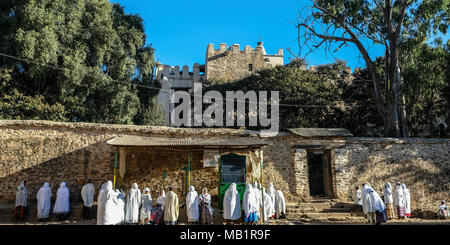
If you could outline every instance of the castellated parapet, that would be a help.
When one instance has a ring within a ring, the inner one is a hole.
[[[242,51],[239,44],[234,44],[228,47],[227,44],[223,43],[219,44],[219,49],[215,49],[213,44],[208,44],[205,60],[205,71],[206,79],[212,81],[231,82],[242,78],[262,69],[269,68],[279,65],[284,65],[283,56],[283,49],[279,49],[276,54],[268,55],[266,52],[262,42],[258,42],[256,48],[254,49],[250,46],[246,45]]]

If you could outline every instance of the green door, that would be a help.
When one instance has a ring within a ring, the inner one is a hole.
[[[237,190],[240,195],[241,205],[242,209],[242,203],[243,197],[246,187],[246,157],[244,156],[233,154],[227,154],[221,156],[220,160],[219,177],[219,209],[223,211],[223,201],[224,195],[228,187],[231,183],[235,183],[237,187]]]

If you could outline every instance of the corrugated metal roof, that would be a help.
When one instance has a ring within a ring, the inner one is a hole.
[[[287,130],[297,135],[304,137],[331,137],[335,136],[348,137],[353,136],[347,129],[341,128],[292,128]]]
[[[180,138],[158,137],[149,137],[130,135],[126,135],[124,136],[119,136],[107,141],[108,144],[116,146],[201,146],[258,146],[267,145],[268,143],[258,138],[230,138],[232,139],[224,138]]]

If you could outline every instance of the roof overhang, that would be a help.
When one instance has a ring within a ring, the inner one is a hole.
[[[349,137],[353,136],[347,129],[341,128],[292,128],[287,130],[297,135],[303,137]]]

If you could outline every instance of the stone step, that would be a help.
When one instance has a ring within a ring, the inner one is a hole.
[[[304,213],[304,217],[305,216],[312,219],[321,218],[342,218],[351,217],[351,213]]]

